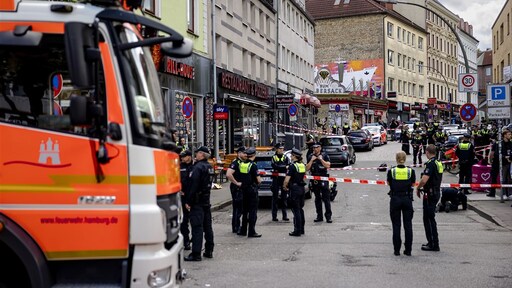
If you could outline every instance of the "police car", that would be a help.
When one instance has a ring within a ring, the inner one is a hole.
[[[272,173],[273,169],[271,164],[272,158],[275,154],[275,151],[257,151],[256,154],[255,161],[257,165],[260,172],[265,172]],[[271,197],[272,195],[271,187],[272,183],[272,175],[260,175],[262,181],[258,190],[258,195],[261,199],[261,197]],[[312,198],[307,184],[306,188],[306,199]],[[284,152],[283,154],[291,160],[291,150]],[[308,183],[309,180],[304,180]]]

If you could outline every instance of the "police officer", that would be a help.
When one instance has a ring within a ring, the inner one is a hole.
[[[403,151],[408,155],[410,155],[410,148],[409,143],[411,136],[408,130],[408,126],[404,124],[404,125],[402,128],[400,143],[402,143],[402,151]]]
[[[441,212],[445,211],[447,213],[451,211],[458,211],[458,206],[462,204],[462,209],[465,210],[467,209],[467,196],[461,191],[454,188],[442,188],[442,193],[441,200],[439,206],[439,211]]]
[[[413,164],[416,165],[418,158],[418,163],[421,164],[422,164],[422,160],[421,156],[422,154],[422,150],[421,148],[423,144],[423,138],[420,133],[417,129],[414,133],[414,135],[411,141],[411,144],[413,148]]]
[[[282,211],[282,221],[289,221],[287,214],[287,191],[283,190],[283,184],[285,177],[283,176],[272,176],[273,179],[271,187],[272,195],[272,221],[278,221],[277,214],[279,203],[279,198],[281,199]],[[287,168],[290,163],[289,159],[284,154],[284,145],[280,143],[275,145],[276,152],[274,156],[272,157],[271,164],[274,173],[278,173],[283,174],[287,172]],[[280,198],[279,196],[279,192],[281,192]]]
[[[210,151],[207,147],[201,146],[195,151],[196,155],[195,158],[196,162],[193,167],[189,175],[190,187],[189,195],[186,198],[186,209],[190,211],[190,221],[192,229],[192,253],[183,259],[186,261],[201,261],[201,253],[203,241],[203,233],[205,241],[205,251],[202,255],[207,258],[213,258],[214,236],[212,226],[212,219],[210,207],[210,192],[215,174],[212,166],[208,162],[209,157],[211,156]]]
[[[288,234],[291,236],[300,236],[305,233],[304,231],[305,221],[304,210],[303,210],[305,198],[305,188],[306,184],[304,181],[304,176],[306,172],[306,166],[302,162],[302,152],[294,147],[292,150],[291,156],[293,164],[288,167],[287,175],[284,181],[283,189],[290,191],[290,204],[294,217],[293,222],[294,226],[294,230]]]
[[[435,144],[434,139],[433,141],[433,136],[435,132],[434,124],[432,123],[430,123],[427,129],[427,133],[428,143],[426,144]]]
[[[348,123],[346,122],[345,122],[342,128],[343,135],[347,135],[350,130],[350,127]]]
[[[190,189],[190,180],[188,176],[192,170],[193,165],[192,156],[192,152],[189,150],[184,150],[180,155],[180,161],[181,159],[180,168],[180,174],[182,190],[181,193],[182,199],[186,199]],[[180,228],[181,233],[184,239],[184,250],[191,250],[190,240],[189,219],[189,212],[185,206],[185,200],[182,204],[183,208],[183,219]]]
[[[459,160],[459,165],[460,169],[459,176],[459,184],[471,184],[472,178],[472,168],[473,162],[475,158],[475,153],[474,148],[470,141],[471,136],[467,133],[464,133],[462,143],[458,144],[455,153]],[[464,194],[472,194],[469,192],[469,188],[463,188]]]
[[[446,140],[446,135],[443,131],[441,127],[439,127],[437,131],[434,133],[433,138],[435,143],[438,144],[436,143],[444,144]]]
[[[438,233],[437,228],[437,224],[435,220],[435,212],[437,203],[440,198],[440,187],[442,180],[443,167],[441,162],[436,159],[437,150],[434,145],[429,145],[426,150],[426,155],[429,160],[425,164],[425,168],[416,192],[418,198],[421,198],[421,194],[423,193],[423,220],[426,237],[428,242],[421,247],[422,250],[427,251],[440,251]]]
[[[322,207],[322,201],[325,206],[325,216],[327,223],[332,223],[332,215],[330,199],[329,186],[328,181],[316,180],[312,180],[311,188],[315,195],[315,203],[317,216],[314,222],[323,222]],[[312,176],[317,176],[328,177],[327,169],[329,169],[331,165],[329,157],[327,154],[321,152],[321,144],[318,142],[313,145],[313,152],[308,158],[308,162],[306,167],[308,172],[309,170]]]
[[[255,238],[263,236],[255,232],[255,226],[257,219],[258,195],[258,191],[257,187],[261,182],[261,178],[258,174],[258,169],[257,164],[253,162],[255,158],[256,152],[255,148],[251,147],[246,150],[247,160],[239,164],[241,180],[240,182],[236,183],[241,189],[243,194],[242,223],[241,227],[237,235]]]
[[[243,194],[240,188],[240,185],[236,185],[241,182],[241,177],[239,167],[240,163],[246,161],[247,157],[244,146],[242,146],[237,149],[237,159],[233,160],[228,169],[226,173],[226,178],[231,182],[230,186],[230,190],[232,198],[232,233],[238,233],[240,228],[240,220],[242,213]]]
[[[307,134],[306,135],[306,145],[308,150],[307,151],[307,157],[313,153],[313,147],[312,147],[315,142],[315,138],[314,138],[313,134],[309,133]]]
[[[399,256],[402,241],[400,236],[401,216],[403,214],[403,219],[405,235],[405,247],[404,254],[411,257],[412,243],[413,238],[412,223],[413,214],[414,212],[412,203],[413,191],[413,187],[416,180],[415,172],[413,169],[404,166],[406,158],[405,152],[401,151],[396,154],[397,166],[389,170],[387,176],[387,181],[390,188],[390,214],[393,230],[393,237],[394,255]]]

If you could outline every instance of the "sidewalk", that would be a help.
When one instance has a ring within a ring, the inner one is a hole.
[[[221,184],[222,188],[220,189],[212,189],[211,192],[211,197],[210,199],[211,203],[211,210],[213,211],[217,211],[231,205],[232,201],[231,193],[229,188],[230,184],[230,182],[225,182]]]
[[[500,191],[496,191],[497,196],[494,198],[486,196],[486,193],[482,192],[474,192],[468,196],[468,208],[475,211],[481,216],[497,225],[505,228],[512,231],[512,202],[505,199],[504,203],[500,203],[500,199],[499,195]]]

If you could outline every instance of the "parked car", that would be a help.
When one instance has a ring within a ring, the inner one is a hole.
[[[459,130],[459,125],[457,124],[447,124],[442,126],[443,132],[448,133],[450,131],[455,130]]]
[[[371,134],[368,130],[364,129],[362,130],[358,130],[350,131],[347,136],[354,149],[365,149],[369,151],[371,151],[374,147]]]
[[[372,139],[374,143],[375,144],[379,146],[384,145],[382,144],[387,144],[387,133],[386,128],[385,130],[383,126],[365,126],[361,129],[365,129],[369,131],[372,135]]]
[[[332,165],[339,164],[343,166],[347,166],[356,162],[356,155],[354,149],[349,140],[346,136],[327,136],[322,138],[318,141],[322,144],[322,151],[326,153],[329,157]]]
[[[444,144],[444,146],[446,150],[450,149],[459,144],[461,139],[462,139],[462,135],[449,135],[447,140]]]
[[[262,171],[269,172],[273,172],[271,164],[272,158],[276,153],[273,151],[264,151],[260,152],[257,152],[255,159],[255,163],[258,165],[258,169],[261,173]],[[261,175],[262,181],[259,187],[258,194],[259,197],[272,197],[271,184],[272,186],[272,176],[268,175]],[[309,190],[309,185],[305,186],[306,192],[306,197],[307,199],[311,198],[311,193]],[[291,150],[284,152],[284,154],[291,162]],[[304,181],[308,184],[309,180],[307,179]],[[305,164],[306,159],[302,160]]]

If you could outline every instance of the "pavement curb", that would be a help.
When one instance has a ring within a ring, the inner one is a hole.
[[[482,217],[491,222],[499,226],[509,230],[512,231],[512,227],[511,227],[507,225],[501,220],[496,216],[475,205],[472,204],[473,201],[469,202],[468,203],[468,207],[469,209],[474,211]]]
[[[232,200],[228,200],[212,205],[211,210],[212,212],[220,210],[226,207],[231,205],[232,204]]]

